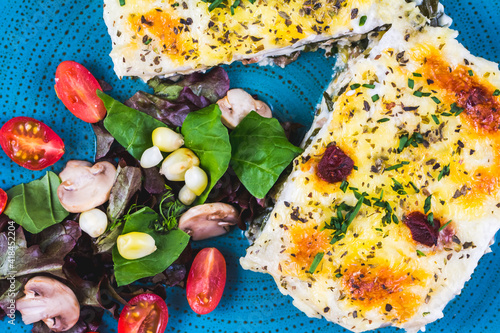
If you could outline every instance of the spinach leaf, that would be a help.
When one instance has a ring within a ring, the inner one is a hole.
[[[65,219],[69,214],[60,203],[57,194],[57,189],[61,182],[58,176],[54,173],[49,171],[45,176],[40,179],[25,184],[21,184],[7,191],[8,197],[11,199],[5,211],[7,216],[31,233],[35,234],[40,232],[50,226],[59,223]]]
[[[145,207],[127,217],[122,234],[133,232],[143,232],[149,234],[154,238],[157,250],[151,254],[145,257],[133,260],[128,260],[122,257],[119,253],[116,246],[113,249],[113,258],[115,275],[118,286],[129,284],[141,278],[153,276],[167,269],[180,255],[188,244],[189,237],[183,230],[173,230],[166,234],[160,234],[149,228],[150,224],[159,218],[158,214],[148,207]]]
[[[220,178],[227,170],[231,157],[231,147],[227,128],[221,123],[221,112],[217,104],[213,104],[198,111],[192,112],[188,114],[181,129],[185,142],[185,146],[194,151],[199,158],[201,168],[209,174],[209,183],[202,195],[198,197],[196,204],[203,204],[211,190]]]
[[[139,160],[145,150],[153,146],[152,139],[152,132],[159,127],[167,127],[164,123],[142,112],[128,107],[109,96],[98,90],[97,93],[103,102],[107,110],[107,115],[104,121],[104,126],[117,141],[134,157]]]
[[[283,129],[277,120],[272,118],[264,118],[252,110],[230,134],[230,139],[232,151],[231,165],[240,180],[252,195],[258,198],[264,198],[283,171],[295,157],[303,150],[291,144],[287,139]]]

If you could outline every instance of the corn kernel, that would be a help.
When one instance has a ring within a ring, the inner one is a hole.
[[[189,189],[186,185],[184,185],[179,192],[179,194],[178,198],[182,204],[190,206],[195,200],[196,198],[197,197],[195,193]]]
[[[194,166],[187,170],[185,174],[185,178],[186,186],[198,196],[201,195],[207,186],[208,182],[208,177],[204,170],[197,166]]]
[[[162,164],[160,172],[162,174],[170,181],[184,181],[186,171],[190,168],[194,166],[198,166],[200,162],[197,156],[189,149],[185,148],[181,148],[176,150],[166,157]]]
[[[164,152],[171,152],[175,150],[180,148],[184,143],[184,139],[182,135],[166,127],[160,127],[153,130],[152,137],[153,145],[157,147]]]
[[[102,211],[96,208],[80,213],[79,222],[80,228],[90,236],[96,238],[94,237],[98,237],[104,233],[107,227],[108,222],[106,214]]]
[[[163,157],[159,148],[155,146],[152,147],[147,149],[143,152],[143,153],[141,157],[140,162],[141,167],[145,168],[149,168],[153,167],[157,165],[162,161]]]
[[[124,258],[130,260],[138,259],[146,256],[156,251],[157,247],[156,247],[154,238],[150,235],[146,233],[138,232],[131,232],[126,234],[120,235],[117,239],[117,246],[119,254]]]

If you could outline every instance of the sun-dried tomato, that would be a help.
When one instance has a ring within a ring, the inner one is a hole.
[[[403,221],[409,228],[411,232],[413,240],[420,243],[430,247],[437,244],[439,229],[441,225],[439,219],[433,219],[433,227],[429,222],[427,216],[420,212],[412,212],[405,217]]]
[[[334,145],[330,145],[326,150],[322,158],[318,164],[317,169],[317,176],[322,179],[330,183],[340,182],[346,179],[350,174],[354,166],[353,160],[348,156],[338,147]]]

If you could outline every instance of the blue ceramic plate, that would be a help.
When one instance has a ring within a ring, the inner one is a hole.
[[[102,16],[102,0],[81,1],[69,0],[0,0],[0,12],[3,34],[1,41],[0,72],[0,124],[15,116],[32,116],[50,125],[62,138],[66,145],[66,153],[61,161],[54,165],[53,170],[59,172],[68,159],[92,159],[94,152],[94,136],[89,125],[73,117],[57,99],[53,88],[55,68],[62,60],[74,60],[83,64],[98,78],[106,80],[113,86],[112,95],[120,100],[124,100],[138,90],[148,89],[141,81],[129,79],[119,80],[115,77],[109,56],[110,43]],[[223,299],[216,311],[200,317],[190,310],[183,290],[176,288],[168,289],[167,302],[170,314],[167,332],[249,332],[253,333],[268,332],[312,333],[317,332],[347,332],[341,327],[323,320],[310,319],[292,306],[291,299],[280,294],[269,276],[242,270],[238,263],[248,244],[240,231],[236,230],[226,236],[213,241],[194,244],[199,247],[217,246],[227,259],[228,279]],[[275,111],[284,119],[292,119],[306,125],[310,124],[314,108],[332,75],[332,59],[325,59],[321,53],[303,54],[299,60],[283,70],[279,68],[235,65],[227,67],[233,87],[241,87],[257,94],[272,105]],[[464,333],[500,332],[500,280],[499,245],[494,245],[492,254],[486,255],[460,295],[446,307],[444,318],[426,327],[429,332]],[[500,23],[500,2],[491,0],[443,0],[448,14],[454,18],[454,28],[460,31],[460,40],[475,54],[500,63]],[[4,153],[0,153],[0,188],[7,189],[17,184],[41,177],[45,173],[28,171],[11,162]],[[15,327],[3,321],[0,325],[9,332],[26,332],[31,328],[22,324],[18,313]],[[116,321],[107,316],[99,332],[116,332]],[[385,333],[398,331],[390,328],[379,331]]]

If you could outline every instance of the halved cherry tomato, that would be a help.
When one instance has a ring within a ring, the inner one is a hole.
[[[16,163],[23,167],[32,170],[40,170],[54,164],[61,158],[64,153],[64,144],[61,138],[48,126],[42,122],[30,117],[15,117],[4,124],[0,131],[0,144],[5,153]]]
[[[222,296],[226,281],[226,263],[222,254],[215,248],[205,248],[198,253],[194,260],[188,276],[186,288],[187,300],[192,310],[198,314],[206,314],[214,310],[220,301]]]
[[[82,65],[73,61],[65,61],[60,63],[56,71],[55,88],[56,94],[63,103],[75,116],[84,121],[90,123],[95,123],[104,118],[106,114],[106,110],[102,101],[97,95],[96,90],[102,90],[101,86],[92,74]]]
[[[6,206],[8,199],[8,197],[6,193],[3,189],[0,189],[0,214],[2,214]]]
[[[118,324],[118,333],[163,333],[166,328],[168,320],[168,309],[164,300],[156,294],[141,294],[131,299],[121,312]]]

